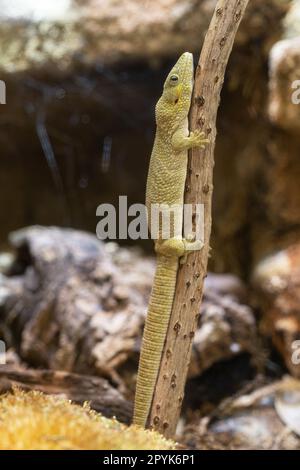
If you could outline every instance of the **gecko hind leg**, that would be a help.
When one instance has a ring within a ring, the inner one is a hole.
[[[155,242],[155,251],[159,254],[166,256],[176,257],[180,258],[180,264],[185,264],[188,254],[192,251],[199,250],[203,247],[203,242],[200,240],[195,240],[187,238],[185,239],[173,238],[169,238],[171,239],[162,240]]]
[[[179,258],[183,256],[185,252],[185,244],[183,239],[177,238],[169,238],[171,239],[160,240],[156,241],[155,246],[155,250],[158,254],[171,257],[177,257]]]
[[[202,240],[195,240],[192,238],[185,238],[187,239],[183,239],[185,249],[183,254],[180,259],[180,263],[181,265],[186,263],[188,255],[193,251],[198,251],[202,249],[204,244]]]

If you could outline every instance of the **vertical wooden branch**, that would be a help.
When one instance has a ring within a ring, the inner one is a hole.
[[[190,125],[191,129],[199,128],[204,130],[209,137],[211,143],[203,150],[192,150],[189,160],[188,173],[186,184],[185,203],[192,204],[204,204],[204,246],[202,250],[190,253],[186,264],[179,269],[177,280],[175,297],[166,340],[149,418],[149,426],[168,436],[174,435],[180,412],[184,393],[184,388],[191,355],[193,338],[197,325],[203,291],[203,283],[206,275],[209,252],[209,244],[211,229],[211,214],[213,183],[214,151],[216,134],[216,119],[226,67],[240,22],[247,6],[249,0],[219,0],[206,36],[196,71],[194,91],[191,109]]]

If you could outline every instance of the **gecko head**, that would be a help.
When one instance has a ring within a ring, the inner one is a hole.
[[[180,57],[168,75],[164,84],[163,93],[156,106],[156,119],[157,125],[161,125],[166,124],[167,126],[174,125],[175,127],[179,125],[181,121],[188,116],[190,105],[193,86],[194,67],[193,66],[193,55],[188,52],[184,52]]]

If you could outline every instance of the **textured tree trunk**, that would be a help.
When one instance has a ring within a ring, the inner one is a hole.
[[[248,0],[219,0],[206,36],[196,72],[194,92],[192,101],[190,125],[191,129],[199,128],[204,130],[209,137],[211,143],[203,150],[193,149],[190,156],[185,196],[185,204],[204,204],[204,246],[202,250],[191,253],[186,264],[179,270],[173,307],[159,373],[150,414],[150,426],[168,436],[174,435],[181,408],[188,368],[191,356],[193,338],[195,333],[203,292],[203,285],[207,270],[207,265],[209,253],[209,244],[211,229],[211,214],[213,183],[214,151],[216,134],[216,118],[226,67],[238,27],[248,4]]]

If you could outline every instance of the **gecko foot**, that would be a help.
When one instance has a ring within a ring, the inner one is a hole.
[[[185,264],[187,260],[188,255],[193,251],[197,251],[202,249],[204,244],[202,240],[195,240],[194,237],[190,237],[183,239],[185,250],[183,255],[180,259],[180,264]]]
[[[204,132],[199,130],[195,130],[195,131],[190,132],[190,136],[189,136],[192,147],[196,147],[205,148],[205,144],[207,144],[210,142],[209,139],[205,138],[205,134]]]

